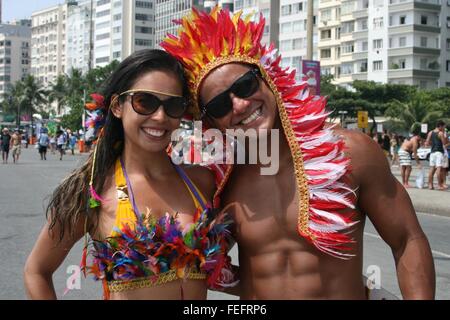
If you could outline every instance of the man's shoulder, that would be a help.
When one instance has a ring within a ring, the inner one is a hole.
[[[351,162],[352,174],[357,177],[368,173],[371,167],[377,166],[381,163],[385,162],[386,158],[382,150],[376,141],[375,141],[366,134],[354,130],[338,129],[333,132],[342,138],[345,144],[344,152],[349,158]]]

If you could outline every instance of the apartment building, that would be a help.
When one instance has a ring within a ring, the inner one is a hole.
[[[94,42],[94,66],[104,66],[115,60],[121,61],[136,51],[155,47],[155,1],[143,0],[97,0],[95,7],[95,14],[94,19],[95,23]]]
[[[20,22],[17,24],[0,24],[0,98],[8,89],[9,85],[13,84],[17,81],[23,80],[30,72],[31,40],[31,28],[27,25],[21,25]]]
[[[77,69],[85,73],[94,67],[94,38],[94,25],[93,14],[95,14],[95,6],[97,1],[91,0],[83,0],[81,1],[72,2],[70,6],[68,6],[68,14],[66,26],[67,40],[66,49],[67,73],[70,73],[72,69]]]
[[[448,36],[450,26],[449,9],[447,2],[440,4],[438,0],[320,0],[319,7],[319,20],[318,31],[319,39],[318,50],[323,74],[330,74],[334,75],[336,83],[349,88],[354,80],[366,80],[384,83],[391,83],[415,85],[424,89],[430,89],[444,86],[448,84],[450,63],[447,50],[450,50],[450,40]]]
[[[41,83],[46,86],[55,81],[56,77],[60,74],[66,72],[66,25],[68,9],[68,3],[55,6],[36,12],[32,13],[31,49],[31,72],[37,79]]]

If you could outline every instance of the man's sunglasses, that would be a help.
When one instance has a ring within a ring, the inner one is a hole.
[[[139,114],[147,116],[152,114],[158,110],[162,104],[164,111],[169,117],[178,119],[182,117],[186,110],[188,105],[187,101],[184,97],[166,93],[154,91],[146,90],[130,90],[120,94],[119,97],[126,96],[131,96],[131,104],[134,111]],[[170,96],[170,99],[162,100],[153,94],[155,93]]]
[[[258,76],[262,75],[258,69],[250,70],[239,78],[225,91],[216,96],[212,100],[202,107],[203,114],[206,114],[214,118],[218,119],[223,117],[227,115],[232,110],[233,104],[230,95],[231,92],[236,96],[243,99],[248,98],[253,95],[257,92],[260,86]]]

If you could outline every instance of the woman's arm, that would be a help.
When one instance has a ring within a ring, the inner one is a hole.
[[[53,300],[57,298],[52,279],[53,274],[63,262],[70,250],[74,245],[84,234],[84,222],[76,224],[75,237],[72,239],[67,231],[63,239],[60,243],[59,240],[59,230],[57,226],[49,232],[49,222],[44,226],[33,249],[26,262],[24,269],[24,282],[27,294],[30,299],[45,300]]]

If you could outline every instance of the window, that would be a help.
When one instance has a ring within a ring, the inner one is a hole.
[[[446,40],[446,49],[449,50],[450,50],[450,40],[448,37]]]
[[[330,39],[331,37],[331,29],[327,29],[329,30],[322,30],[321,33],[321,39]]]
[[[367,61],[365,61],[360,64],[360,70],[358,71],[363,72],[367,72],[367,69],[368,65]]]
[[[292,40],[282,40],[284,41],[280,41],[280,50],[283,51],[287,51],[292,50]]]
[[[383,45],[383,43],[382,39],[377,39],[373,40],[373,48],[376,49],[382,49]]]
[[[152,45],[152,40],[144,39],[135,39],[135,44],[136,46],[140,46],[151,47]]]
[[[343,22],[341,25],[341,30],[342,34],[349,33],[353,32],[354,30],[354,22]]]
[[[368,29],[367,24],[367,19],[362,19],[360,22],[360,30],[366,30]]]
[[[378,17],[380,18],[374,18],[373,21],[374,29],[382,28],[384,25],[383,21],[383,17]]]
[[[383,70],[383,61],[374,61],[373,64],[373,69],[374,71]]]
[[[281,15],[284,16],[289,15],[293,12],[292,11],[291,5],[283,5],[281,8]]]
[[[305,30],[304,26],[305,24],[305,20],[297,20],[293,22],[293,32],[299,32]]]
[[[303,46],[303,40],[305,39],[301,38],[298,38],[293,40],[293,49],[296,50],[301,49]]]
[[[281,33],[284,34],[291,33],[292,29],[292,23],[290,22],[286,22],[288,23],[282,23],[281,26]]]
[[[421,24],[423,25],[427,25],[427,16],[423,15],[421,15]]]
[[[354,52],[354,42],[343,42],[342,45],[342,53],[350,53]]]
[[[303,2],[298,2],[300,3],[296,3],[292,5],[292,8],[293,14],[296,14],[302,11],[303,11]]]
[[[340,39],[341,29],[340,27],[339,27],[334,30],[336,30],[335,33],[336,31],[335,38],[336,39]]]
[[[406,67],[406,60],[404,59],[399,59],[399,68],[401,69],[405,69]]]
[[[450,72],[450,60],[446,60],[446,71],[449,72]]]
[[[363,41],[362,44],[362,50],[360,51],[364,52],[367,52],[368,50],[368,41]]]
[[[400,16],[399,23],[401,25],[407,24],[406,23],[406,16]]]
[[[341,66],[341,73],[347,75],[352,74],[353,72],[353,63],[342,63]]]
[[[424,70],[427,69],[427,59],[425,58],[421,58],[420,61],[420,69]]]
[[[427,47],[427,37],[421,37],[420,39],[420,43],[421,47]]]
[[[406,37],[400,37],[399,40],[399,47],[405,47],[406,45]]]
[[[321,12],[321,16],[320,20],[321,22],[326,21],[332,20],[331,19],[331,9],[326,9],[328,10],[324,10]]]
[[[320,57],[323,58],[331,58],[331,49],[322,49],[321,52]]]

